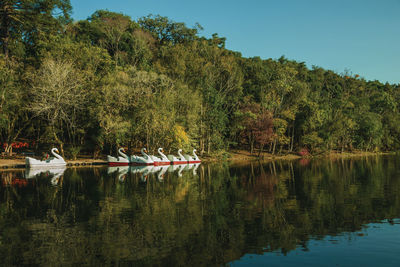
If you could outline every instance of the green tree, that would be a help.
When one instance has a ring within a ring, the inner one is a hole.
[[[0,139],[3,144],[7,144],[5,148],[5,153],[12,154],[12,143],[16,141],[21,135],[28,124],[28,118],[26,112],[27,99],[26,98],[26,93],[22,85],[21,70],[21,64],[13,60],[6,60],[4,56],[0,56]]]
[[[161,45],[169,43],[176,44],[194,40],[197,39],[198,30],[202,30],[202,27],[197,23],[194,28],[190,28],[186,27],[185,23],[179,23],[172,21],[166,17],[158,15],[148,15],[147,17],[143,17],[138,20],[138,22],[142,29],[146,30],[152,34],[158,40]]]
[[[4,0],[0,2],[0,42],[6,58],[8,58],[10,42],[22,42],[32,47],[36,45],[38,41],[43,38],[43,34],[58,31],[61,25],[69,20],[69,15],[71,11],[70,0]]]

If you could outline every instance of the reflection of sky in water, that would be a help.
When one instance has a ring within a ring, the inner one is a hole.
[[[229,264],[231,266],[399,266],[400,262],[400,219],[396,219],[392,225],[386,221],[379,223],[368,224],[363,230],[352,233],[346,233],[336,236],[327,236],[320,240],[314,239],[308,241],[307,248],[299,247],[294,251],[290,251],[285,255],[279,251],[260,255],[254,254],[247,254],[240,259]]]

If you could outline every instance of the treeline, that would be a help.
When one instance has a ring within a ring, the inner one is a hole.
[[[245,58],[239,53],[225,49],[225,39],[214,33],[210,39],[200,36],[201,26],[190,27],[161,16],[146,16],[135,21],[126,15],[102,10],[97,11],[85,20],[75,22],[70,19],[71,7],[69,0],[5,0],[0,3],[1,36],[0,75],[0,140],[6,152],[11,152],[13,143],[21,140],[28,143],[35,151],[54,143],[71,158],[83,151],[98,154],[110,151],[121,145],[136,148],[144,146],[153,149],[162,146],[167,149],[188,149],[195,147],[204,154],[236,147],[265,150],[275,153],[298,151],[305,148],[312,152],[332,150],[398,150],[400,145],[399,85],[383,84],[378,81],[367,81],[357,75],[336,73],[319,67],[307,68],[305,63],[289,60],[283,57],[277,59]]]

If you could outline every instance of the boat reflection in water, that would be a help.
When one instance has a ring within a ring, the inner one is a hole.
[[[193,164],[187,164],[183,170],[186,171],[192,170],[192,174],[195,176],[197,175],[196,171],[200,164],[201,163],[195,163]]]
[[[162,182],[168,173],[177,173],[178,177],[182,177],[184,172],[192,172],[193,176],[196,176],[197,174],[196,170],[200,167],[200,162],[195,164],[174,165],[148,166],[130,166],[108,167],[107,170],[107,175],[113,175],[114,173],[118,173],[118,180],[122,182],[126,179],[128,173],[135,175],[140,175],[140,182],[147,182],[148,178],[153,174],[159,182]]]
[[[112,174],[116,172],[118,173],[118,180],[121,182],[125,181],[126,177],[126,175],[129,171],[129,166],[114,166],[112,167],[108,167],[107,169],[107,173],[108,175]]]
[[[26,168],[24,177],[27,179],[31,179],[41,177],[39,176],[44,175],[48,177],[51,177],[51,184],[54,185],[58,185],[60,179],[64,173],[66,169],[66,166],[50,167],[49,167],[43,166],[45,167],[30,168]]]

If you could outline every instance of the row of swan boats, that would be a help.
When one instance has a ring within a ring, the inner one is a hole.
[[[164,179],[164,175],[168,172],[169,173],[176,172],[180,178],[183,172],[192,171],[193,176],[197,175],[196,171],[200,164],[199,162],[195,164],[175,165],[153,166],[155,165],[145,166],[112,166],[107,168],[107,174],[110,175],[114,173],[118,173],[118,178],[120,181],[124,181],[128,173],[136,174],[140,175],[141,182],[146,182],[150,174],[155,174],[158,180],[161,181]],[[51,184],[56,185],[61,176],[63,175],[66,169],[66,166],[59,166],[61,167],[33,168],[29,168],[25,170],[24,178],[29,179],[36,178],[43,174],[49,175],[51,178]]]
[[[153,165],[157,166],[162,165],[189,164],[201,163],[201,161],[196,154],[196,149],[193,149],[193,155],[182,155],[182,149],[178,149],[178,156],[170,155],[166,156],[163,151],[162,147],[158,149],[159,157],[152,155],[148,155],[146,148],[142,148],[141,151],[142,156],[131,155],[130,157],[123,152],[125,152],[123,148],[119,148],[118,152],[120,156],[115,157],[108,155],[107,157],[107,161],[110,166],[125,166],[130,164],[137,165]],[[45,160],[38,160],[34,158],[28,157],[25,158],[25,162],[27,167],[31,168],[42,167],[58,167],[67,165],[66,161],[58,154],[59,152],[57,148],[52,148],[51,152],[53,156]]]
[[[118,151],[119,156],[115,157],[108,155],[107,160],[109,166],[125,166],[130,164],[137,165],[153,165],[157,166],[162,165],[188,164],[202,163],[196,153],[196,149],[193,149],[193,155],[182,155],[182,149],[178,149],[178,156],[170,155],[166,156],[163,152],[163,148],[159,148],[158,151],[159,156],[149,155],[145,152],[147,152],[146,148],[142,148],[141,151],[142,156],[138,156],[134,155],[129,156],[124,153],[125,152],[123,148],[120,148]]]

